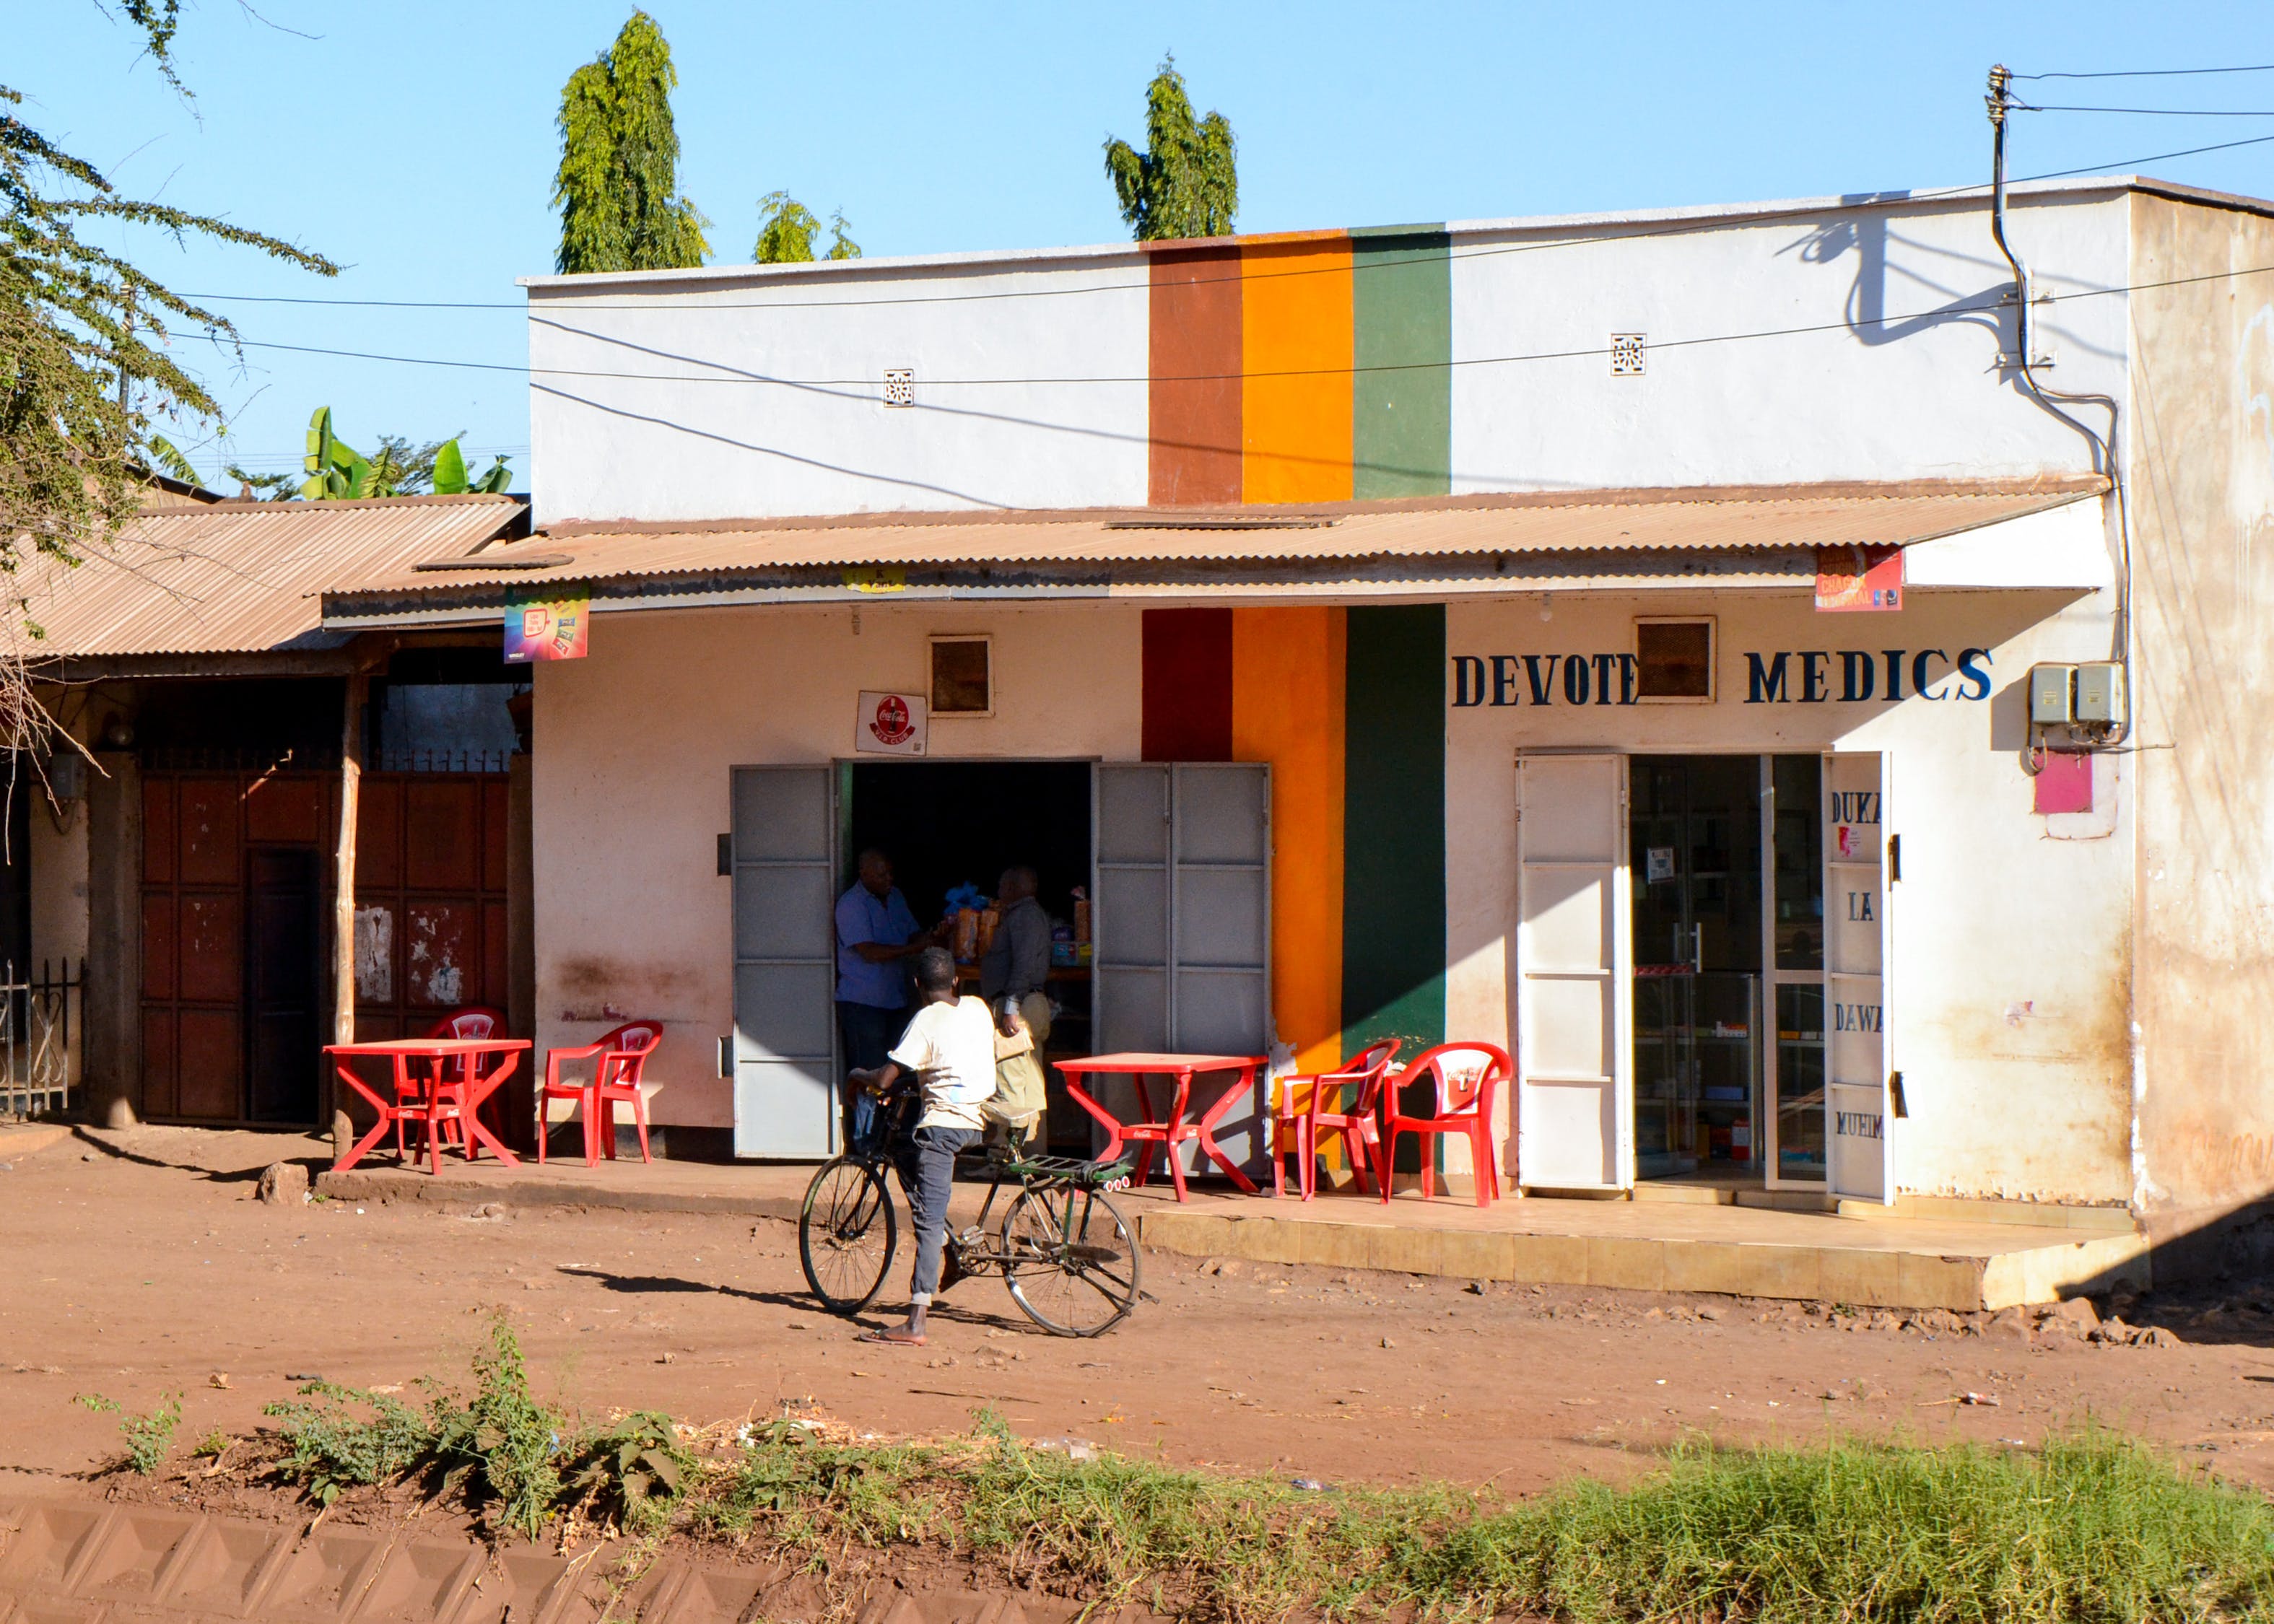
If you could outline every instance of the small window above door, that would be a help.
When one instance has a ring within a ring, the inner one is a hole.
[[[1635,646],[1637,660],[1636,697],[1642,703],[1712,703],[1715,695],[1716,626],[1713,617],[1638,618],[1635,622]]]
[[[936,635],[930,639],[930,711],[932,717],[991,717],[991,638],[983,635]]]

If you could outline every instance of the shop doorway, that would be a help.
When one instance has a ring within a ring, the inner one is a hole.
[[[1757,1100],[1763,967],[1762,787],[1758,759],[1747,756],[1635,756],[1630,769],[1636,1177],[1758,1182]]]
[[[1517,1124],[1518,1180],[1529,1189],[1615,1192],[1648,1179],[1776,1187],[1884,1203],[1894,1198],[1895,1125],[1905,1114],[1902,1077],[1891,1051],[1887,963],[1901,852],[1890,814],[1889,764],[1881,754],[1669,756],[1529,751],[1517,758]]]
[[[897,883],[921,926],[942,920],[950,893],[968,886],[991,899],[1005,868],[1024,863],[1038,873],[1041,906],[1054,923],[1054,959],[1047,990],[1056,1010],[1045,1051],[1046,1062],[1092,1054],[1092,967],[1082,950],[1092,875],[1092,769],[1088,763],[892,761],[841,765],[839,894],[855,883],[858,855],[870,847],[884,852],[893,865]],[[1046,1065],[1050,1143],[1079,1154],[1088,1148],[1088,1120],[1066,1102],[1059,1073]],[[975,970],[968,991],[978,990]]]

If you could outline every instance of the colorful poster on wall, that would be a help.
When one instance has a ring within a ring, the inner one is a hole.
[[[857,752],[920,756],[925,753],[928,718],[928,702],[922,696],[905,693],[865,691],[859,693],[855,748]]]
[[[1903,566],[1901,548],[1893,546],[1848,546],[1818,548],[1814,606],[1820,612],[1899,611],[1902,606]]]
[[[503,625],[504,661],[510,663],[583,658],[587,656],[590,613],[589,590],[576,590],[541,597],[508,591]]]

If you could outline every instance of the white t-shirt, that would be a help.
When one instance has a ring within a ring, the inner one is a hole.
[[[917,1125],[983,1129],[980,1105],[996,1092],[995,1028],[988,1004],[979,998],[965,996],[953,1004],[927,1003],[914,1018],[888,1058],[919,1077],[924,1108]]]

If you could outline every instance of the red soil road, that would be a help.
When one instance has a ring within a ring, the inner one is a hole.
[[[936,1312],[931,1346],[917,1351],[865,1345],[806,1297],[790,1224],[745,1218],[533,1210],[480,1220],[428,1205],[267,1207],[253,1199],[252,1170],[280,1155],[312,1153],[305,1139],[151,1128],[68,1139],[0,1169],[7,1284],[0,1293],[0,1472],[80,1472],[116,1456],[116,1420],[71,1402],[94,1392],[139,1410],[183,1392],[182,1448],[215,1428],[245,1432],[308,1375],[361,1386],[464,1379],[467,1357],[498,1312],[510,1318],[543,1390],[588,1410],[651,1407],[697,1423],[771,1413],[800,1399],[854,1426],[889,1436],[961,1432],[988,1406],[1028,1439],[1074,1438],[1138,1455],[1333,1481],[1444,1479],[1526,1492],[1577,1472],[1625,1476],[1680,1431],[1699,1428],[1735,1441],[1822,1438],[1828,1429],[1918,1440],[2033,1439],[2052,1424],[2091,1414],[2190,1452],[2229,1477],[2274,1487],[2274,1317],[2239,1304],[2199,1320],[2220,1293],[2133,1310],[2178,1332],[2179,1347],[2101,1347],[2067,1339],[1836,1329],[1790,1305],[1722,1297],[1496,1287],[1376,1274],[1148,1257],[1149,1301],[1123,1327],[1096,1342],[1054,1339],[1030,1327],[993,1279],[962,1283]],[[1999,1398],[1996,1407],[1952,1402],[1969,1391]]]

